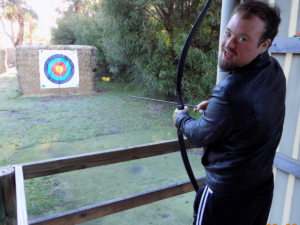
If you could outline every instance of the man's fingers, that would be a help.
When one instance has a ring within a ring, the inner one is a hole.
[[[209,102],[208,101],[204,101],[199,104],[200,108],[206,108]]]
[[[207,108],[208,102],[208,101],[204,101],[200,103],[196,106],[198,107],[194,109],[194,113],[195,112],[199,111],[200,114],[203,114],[204,110]]]
[[[173,116],[173,120],[176,125],[176,123],[177,118],[180,114],[185,113],[189,113],[189,109],[188,106],[184,106],[184,109],[182,110],[175,109]]]
[[[186,113],[189,113],[189,107],[188,106],[184,106],[184,111],[186,111]]]

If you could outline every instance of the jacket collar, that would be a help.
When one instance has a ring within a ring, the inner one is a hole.
[[[270,62],[269,54],[268,51],[265,51],[257,56],[253,61],[248,64],[233,71],[231,72],[237,72],[237,71],[253,69],[257,68],[261,68],[267,66]]]

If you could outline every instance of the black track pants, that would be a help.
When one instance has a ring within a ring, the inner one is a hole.
[[[204,183],[199,189],[196,196],[194,204],[194,221],[193,225],[266,225],[268,218],[271,205],[272,201],[273,193],[271,193],[267,196],[260,197],[250,196],[246,196],[243,194],[238,193],[236,194],[229,194],[217,193],[213,191]]]

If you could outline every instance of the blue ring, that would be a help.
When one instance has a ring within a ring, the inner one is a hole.
[[[66,79],[70,74],[71,70],[70,67],[71,69],[71,67],[68,61],[62,58],[56,58],[54,59],[49,63],[48,68],[48,73],[53,79],[58,81]],[[65,74],[65,75],[60,77],[55,75],[52,71],[53,64],[57,62],[63,62],[66,66],[67,70]]]
[[[49,57],[46,61],[44,65],[44,72],[47,78],[47,79],[56,84],[62,84],[66,83],[71,80],[74,74],[74,69],[75,71],[74,65],[71,59],[65,55],[61,54],[56,54],[54,55]],[[57,62],[62,62],[66,64],[67,70],[65,75],[61,77],[59,77],[54,74],[53,75],[52,68],[53,64]]]

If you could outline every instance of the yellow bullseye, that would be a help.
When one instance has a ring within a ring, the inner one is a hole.
[[[63,71],[63,66],[60,66],[60,65],[56,67],[56,72],[58,73],[62,73]]]

